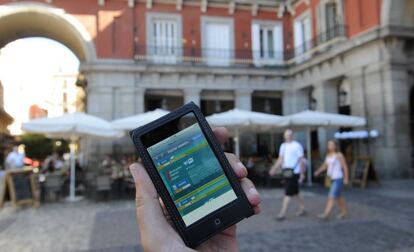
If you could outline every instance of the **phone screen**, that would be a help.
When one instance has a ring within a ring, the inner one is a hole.
[[[209,144],[199,124],[193,122],[184,126],[176,127],[175,133],[148,147],[147,150],[180,214],[186,226],[190,225],[218,209],[237,199],[237,197],[219,162]]]

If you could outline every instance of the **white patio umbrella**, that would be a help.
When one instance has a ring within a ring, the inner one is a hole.
[[[366,123],[366,119],[362,117],[344,115],[333,113],[306,110],[298,113],[286,116],[289,120],[289,124],[295,126],[314,126],[319,127],[317,126],[332,127],[353,127],[364,126]]]
[[[311,127],[358,127],[366,125],[366,119],[362,117],[342,115],[333,113],[329,113],[317,111],[306,110],[298,113],[286,116],[289,122],[289,126],[298,127],[305,127],[307,134],[307,144],[309,168],[308,171],[308,185],[312,185],[311,177],[312,173],[311,154],[311,143],[310,134]]]
[[[28,132],[45,134],[52,137],[66,138],[71,140],[70,149],[70,192],[69,201],[76,201],[75,192],[75,143],[78,138],[85,136],[102,137],[111,138],[123,136],[123,132],[118,130],[113,129],[110,123],[98,117],[79,112],[74,112],[76,113],[66,114],[58,117],[50,118],[44,118],[38,119],[22,124],[22,130]]]
[[[125,130],[125,131],[134,129],[141,126],[153,121],[169,113],[169,111],[161,109],[155,109],[155,110],[135,115],[115,120],[111,122],[113,128],[120,130]]]
[[[233,135],[235,143],[235,155],[240,156],[239,135],[242,131],[257,132],[265,132],[273,129],[282,127],[287,126],[288,122],[284,117],[280,116],[263,113],[244,110],[237,109],[233,109],[228,111],[211,115],[206,118],[209,123],[213,126],[223,126],[227,128],[231,131],[233,131]]]

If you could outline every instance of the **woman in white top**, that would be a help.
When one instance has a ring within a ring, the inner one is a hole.
[[[331,179],[332,183],[330,189],[328,199],[324,213],[318,216],[320,218],[325,220],[328,219],[332,211],[335,201],[336,201],[338,206],[340,210],[340,214],[338,215],[338,219],[343,219],[347,217],[347,211],[346,204],[344,199],[341,195],[341,191],[343,184],[347,185],[349,180],[348,179],[348,167],[345,159],[342,153],[337,151],[337,145],[335,141],[329,140],[327,146],[327,155],[325,161],[317,171],[316,171],[314,175],[317,176],[324,171],[327,170],[327,174]]]

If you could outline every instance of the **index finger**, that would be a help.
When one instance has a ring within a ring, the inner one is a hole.
[[[230,135],[229,131],[224,127],[218,127],[213,129],[213,132],[220,143],[220,144],[224,144],[226,142]]]

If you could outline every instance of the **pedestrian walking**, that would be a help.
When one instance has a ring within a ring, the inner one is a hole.
[[[324,162],[321,166],[313,175],[318,176],[323,172],[327,170],[327,174],[331,179],[331,184],[327,201],[324,213],[317,216],[326,221],[330,216],[332,211],[335,203],[335,200],[340,210],[340,214],[338,215],[338,219],[343,219],[347,217],[348,213],[345,201],[341,194],[341,191],[344,184],[347,185],[349,182],[349,170],[345,159],[343,154],[337,150],[337,145],[335,141],[329,140],[327,146],[327,153],[326,158]]]
[[[301,216],[305,214],[305,210],[304,201],[299,191],[299,181],[303,181],[304,175],[305,164],[304,163],[304,153],[302,145],[298,142],[293,139],[293,131],[289,129],[284,132],[284,137],[285,141],[280,147],[279,152],[279,156],[276,162],[269,171],[269,175],[271,176],[275,175],[278,169],[282,167],[282,175],[284,180],[285,192],[284,199],[283,197],[282,207],[277,217],[277,220],[283,220],[285,216],[292,197],[297,199],[299,204],[299,209],[296,214],[297,216]]]

